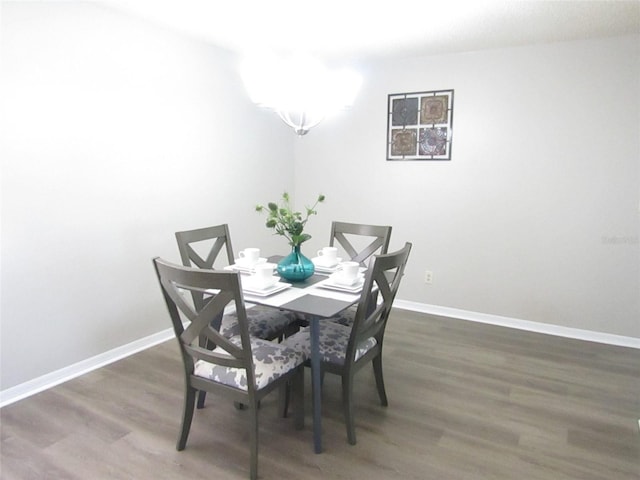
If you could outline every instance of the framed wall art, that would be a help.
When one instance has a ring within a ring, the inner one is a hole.
[[[454,90],[431,91],[388,95],[387,161],[405,160],[451,160],[453,110]]]

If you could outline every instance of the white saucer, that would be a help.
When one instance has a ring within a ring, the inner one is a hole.
[[[338,267],[341,262],[342,262],[342,258],[336,258],[335,263],[331,264],[325,261],[325,260],[322,256],[318,256],[311,259],[315,266],[321,269],[326,270],[335,271]]]
[[[262,264],[267,262],[266,258],[261,257],[255,262],[250,262],[243,258],[239,258],[235,260],[235,265],[241,268],[247,269],[251,269],[257,265]]]
[[[291,284],[278,281],[276,283],[269,287],[262,289],[252,289],[247,285],[243,284],[243,290],[245,294],[251,295],[259,297],[266,297],[270,295],[274,294],[291,287]]]
[[[316,265],[326,268],[331,268],[336,267],[339,263],[343,262],[341,258],[336,258],[335,262],[330,263],[326,261],[326,259],[322,256],[319,256],[312,258],[312,262]]]
[[[262,279],[252,275],[253,276],[244,276],[242,280],[244,288],[252,290],[267,290],[273,287],[281,278],[277,276],[273,276],[267,279],[266,281]]]
[[[319,284],[319,287],[331,290],[354,294],[360,293],[364,285],[364,277],[359,277],[357,281],[351,285],[345,285],[336,283],[330,278],[326,281]]]
[[[340,271],[335,273],[330,276],[331,282],[337,285],[344,286],[352,286],[363,281],[364,277],[363,273],[358,273],[354,278],[350,279],[345,278],[342,272]]]

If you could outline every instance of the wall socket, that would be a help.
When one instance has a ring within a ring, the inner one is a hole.
[[[424,278],[425,284],[429,284],[429,285],[433,283],[433,272],[429,270],[426,270],[425,273],[425,280]]]

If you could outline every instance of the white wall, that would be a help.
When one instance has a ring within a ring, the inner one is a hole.
[[[156,255],[179,262],[173,233],[178,230],[229,222],[236,250],[256,241],[265,246],[280,246],[264,227],[252,207],[293,187],[291,133],[269,113],[259,111],[249,102],[236,73],[231,54],[85,2],[27,3],[2,4],[2,153],[1,390],[170,327],[150,259]]]
[[[640,334],[640,37],[627,37],[399,60],[362,66],[366,84],[352,109],[323,123],[296,144],[296,191],[326,193],[322,220],[311,222],[310,252],[326,242],[329,219],[393,225],[392,249],[410,240],[415,245],[399,297],[404,300],[639,338]],[[387,94],[454,88],[455,94],[452,161],[448,162],[386,162]],[[424,270],[434,271],[433,286],[424,285]]]

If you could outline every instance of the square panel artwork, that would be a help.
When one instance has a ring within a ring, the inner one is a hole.
[[[451,160],[453,109],[454,90],[440,90],[414,93],[394,94],[388,96],[387,160]]]

